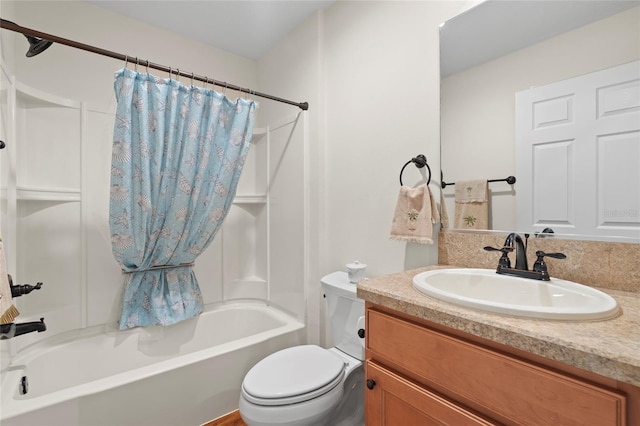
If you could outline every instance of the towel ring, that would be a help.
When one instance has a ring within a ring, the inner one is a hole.
[[[431,178],[431,171],[426,158],[423,154],[420,154],[410,160],[406,163],[404,165],[401,170],[399,178],[400,184],[403,187],[402,176],[403,172],[407,165],[414,162],[417,168],[422,168],[426,166],[429,174],[427,181],[427,185],[429,185]]]

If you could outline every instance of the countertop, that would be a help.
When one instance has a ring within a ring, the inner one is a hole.
[[[610,320],[570,322],[566,321],[527,319],[493,314],[457,306],[425,295],[412,287],[412,279],[417,273],[435,269],[453,267],[438,265],[398,273],[386,276],[361,281],[357,288],[358,298],[410,315],[553,360],[626,383],[640,387],[640,294],[606,289],[599,289],[614,297],[621,309],[621,314]]]

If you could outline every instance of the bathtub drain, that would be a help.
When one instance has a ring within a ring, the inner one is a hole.
[[[28,386],[28,381],[27,376],[22,376],[20,380],[19,387],[19,391],[20,395],[24,395],[27,394],[29,385]]]

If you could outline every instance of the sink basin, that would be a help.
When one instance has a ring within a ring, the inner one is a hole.
[[[531,318],[561,320],[592,320],[613,318],[618,312],[617,302],[609,295],[596,289],[570,281],[552,278],[549,282],[497,274],[493,269],[464,269],[444,269],[429,271],[417,274],[413,280],[413,287],[419,291],[437,299],[462,306],[500,314]]]

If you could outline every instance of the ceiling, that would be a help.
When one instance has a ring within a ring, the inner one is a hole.
[[[577,0],[565,1],[520,0],[518,1],[486,1],[451,19],[441,26],[440,36],[441,76],[445,77],[507,54],[549,38],[577,28],[592,22],[640,5],[640,0]]]
[[[317,10],[327,8],[337,0],[86,0],[85,1],[105,9],[225,50],[250,59],[258,60],[285,36],[299,25]],[[546,1],[537,0],[497,1],[486,1],[446,22],[441,29],[441,65],[443,77],[545,39],[639,4],[639,0],[592,0]],[[464,55],[449,55],[449,52],[464,52]],[[506,30],[512,35],[508,38],[503,36]],[[537,22],[546,22],[542,26]]]
[[[336,0],[170,0],[144,0],[124,1],[102,0],[84,0],[89,3],[116,13],[132,18],[217,47],[241,56],[255,60],[259,59],[287,34],[299,25],[317,10],[330,6]]]

